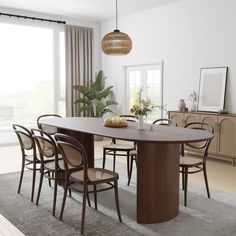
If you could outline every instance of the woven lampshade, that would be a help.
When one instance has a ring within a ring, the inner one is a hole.
[[[105,54],[112,55],[125,55],[129,53],[131,51],[132,47],[132,42],[130,38],[127,34],[123,33],[118,30],[114,30],[113,32],[106,34],[103,38],[101,43],[102,45],[102,49]]]

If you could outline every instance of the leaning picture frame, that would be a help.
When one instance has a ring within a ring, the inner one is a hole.
[[[198,107],[198,111],[218,112],[221,110],[225,108],[225,97],[226,89],[227,75],[228,67],[211,67],[209,68],[201,68],[200,74],[199,93]]]

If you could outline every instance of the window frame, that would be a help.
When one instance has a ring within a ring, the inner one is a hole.
[[[147,93],[147,73],[144,73],[151,69],[157,69],[157,67],[160,71],[160,96],[161,102],[157,105],[163,107],[163,83],[163,61],[161,61],[157,62],[148,64],[143,64],[129,65],[125,66],[125,71],[126,77],[125,75],[126,80],[125,87],[126,85],[125,92],[126,94],[125,111],[128,115],[129,111],[129,96],[130,98],[129,89],[129,72],[134,71],[135,71],[136,68],[139,71],[141,71],[141,88],[142,88],[144,93]],[[161,109],[160,112],[161,117],[159,118],[163,118],[163,109]],[[152,121],[148,119],[148,122]],[[145,95],[144,98],[145,100]]]

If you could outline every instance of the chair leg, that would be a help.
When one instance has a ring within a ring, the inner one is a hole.
[[[129,179],[130,171],[130,160],[129,151],[127,151],[127,176]]]
[[[36,163],[33,163],[33,172],[32,185],[31,198],[31,202],[33,202],[34,196],[35,185],[36,173]]]
[[[131,156],[130,161],[130,166],[128,180],[127,186],[128,185],[129,187],[131,179],[132,175],[133,164],[134,158],[135,157]]]
[[[70,188],[69,189],[69,197],[72,197],[72,192]]]
[[[18,195],[20,192],[22,183],[24,172],[25,165],[25,161],[23,157],[22,159],[22,162],[21,171],[19,183],[18,188]]]
[[[102,168],[105,169],[106,155],[106,149],[104,147],[103,152],[103,159]]]
[[[91,207],[91,204],[89,194],[87,190],[87,198],[88,206]]]
[[[59,220],[61,221],[63,216],[64,209],[67,195],[68,187],[68,181],[66,176],[65,178],[64,187],[64,191],[62,204],[61,209]]]
[[[57,184],[58,180],[58,176],[56,172],[55,175],[54,187],[54,191],[53,206],[53,210],[52,215],[55,216],[56,203],[57,199],[57,192],[58,182]]]
[[[116,160],[116,151],[114,151],[113,154],[113,172],[115,172]]]
[[[83,188],[83,200],[82,209],[82,213],[81,228],[81,234],[83,234],[84,230],[85,217],[86,205],[86,199],[88,188],[87,190],[87,185],[88,184],[84,183]]]
[[[115,196],[115,200],[117,211],[118,217],[120,222],[122,222],[121,214],[120,209],[119,201],[118,190],[118,186],[117,181],[114,181],[114,188]]]
[[[206,165],[204,163],[203,168],[203,170],[205,182],[207,192],[208,198],[210,198],[210,194],[209,189],[208,182],[206,169]]]
[[[184,156],[185,155],[184,150],[184,143],[182,141],[181,145],[180,149],[181,147],[181,156]]]
[[[188,169],[186,166],[184,169],[184,205],[186,208],[187,204],[187,192],[188,178]]]
[[[96,184],[93,185],[94,193],[94,198],[95,210],[97,210],[97,191]]]
[[[184,176],[184,167],[180,167],[182,168],[182,190],[184,190],[184,181],[185,183]]]
[[[48,172],[48,175],[49,179],[48,177],[49,187],[51,187],[51,179],[50,172]]]
[[[38,191],[36,203],[36,205],[38,205],[41,192],[42,184],[43,183],[44,169],[43,164],[41,164],[40,175],[40,179]]]

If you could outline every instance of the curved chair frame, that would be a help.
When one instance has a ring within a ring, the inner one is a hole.
[[[40,178],[38,192],[37,196],[36,205],[38,205],[42,187],[43,182],[43,178],[44,176],[50,180],[54,180],[54,187],[53,208],[52,215],[55,216],[56,203],[57,195],[57,187],[59,183],[62,183],[63,179],[63,171],[62,165],[59,164],[59,160],[57,148],[56,144],[52,136],[50,135],[46,132],[40,129],[31,129],[32,135],[38,148],[40,156],[41,167],[40,170]]]
[[[61,118],[61,116],[56,114],[43,114],[45,115],[40,115],[37,119],[37,124],[38,128],[46,132],[51,135],[55,135],[53,134],[57,133],[57,128],[47,125],[42,125],[40,122],[41,119],[48,118]]]
[[[21,125],[17,124],[12,124],[12,126],[17,136],[21,149],[22,157],[22,161],[20,178],[18,188],[18,193],[20,193],[21,189],[22,182],[24,174],[24,170],[25,168],[33,171],[32,185],[31,196],[31,202],[33,202],[34,196],[35,187],[36,171],[40,170],[40,168],[37,168],[37,164],[41,163],[37,156],[35,143],[32,136],[31,132],[25,127]],[[28,152],[32,152],[29,156]]]
[[[163,119],[158,119],[154,121],[153,122],[152,124],[160,125],[164,125],[173,127],[177,127],[177,123],[173,120],[172,119],[162,118]]]
[[[88,168],[86,151],[83,145],[78,141],[72,137],[67,135],[61,134],[56,134],[55,137],[58,147],[58,149],[62,156],[64,161],[65,170],[64,181],[64,194],[63,199],[60,216],[60,220],[62,220],[68,189],[73,189],[83,193],[82,211],[81,230],[81,234],[83,234],[84,230],[85,217],[86,205],[86,197],[90,193],[94,193],[95,210],[97,210],[97,192],[102,192],[114,188],[116,205],[118,217],[120,222],[122,222],[119,204],[118,189],[118,181],[119,175],[116,173],[105,169],[99,168]],[[82,185],[83,189],[82,191],[73,185],[73,183],[77,183]],[[108,184],[108,187],[102,187],[97,190],[97,184]],[[88,185],[93,185],[93,190],[88,190]],[[95,180],[94,180],[89,176],[95,176]],[[70,165],[73,168],[69,168]]]
[[[111,142],[111,144],[103,146],[103,161],[102,168],[105,168],[106,156],[106,155],[110,155],[113,156],[113,171],[115,171],[116,156],[123,156],[127,157],[127,175],[129,178],[130,172],[130,152],[136,148],[136,143],[124,145],[120,144],[117,144],[117,140],[113,138]],[[125,117],[128,122],[138,122],[137,118],[135,116],[131,115],[121,115],[121,117]]]
[[[207,141],[198,142],[194,143],[186,143],[182,144],[182,156],[180,159],[180,172],[182,175],[182,188],[184,191],[184,206],[187,206],[187,192],[188,178],[188,174],[198,173],[199,172],[203,171],[204,177],[207,193],[208,198],[210,198],[209,186],[208,183],[206,167],[206,162],[208,155],[208,151],[211,140],[207,140]],[[196,160],[191,162],[191,160],[188,161],[188,157],[184,157],[184,145],[191,148],[202,151],[202,159],[200,160]],[[209,124],[201,122],[193,122],[188,124],[187,124],[183,127],[185,128],[189,128],[194,129],[205,130],[214,134],[214,128]]]

